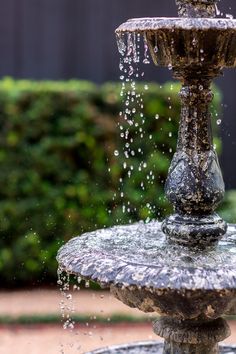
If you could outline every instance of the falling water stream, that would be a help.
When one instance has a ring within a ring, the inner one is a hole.
[[[137,213],[137,209],[129,199],[129,195],[125,195],[123,180],[127,178],[132,181],[133,176],[138,172],[142,173],[143,179],[138,186],[141,199],[145,200],[145,193],[155,182],[156,176],[154,172],[154,166],[150,163],[145,155],[143,148],[148,141],[153,147],[153,151],[155,151],[155,142],[152,135],[145,130],[145,123],[146,119],[144,107],[145,103],[145,93],[150,88],[145,81],[145,66],[151,62],[149,54],[149,50],[146,35],[130,32],[131,33],[118,34],[117,39],[118,49],[121,57],[119,66],[121,73],[120,77],[121,83],[121,96],[123,104],[123,109],[120,113],[120,120],[118,124],[118,128],[120,132],[120,138],[122,139],[121,150],[115,150],[114,155],[122,165],[123,172],[118,191],[114,196],[114,199],[119,198],[123,199],[122,208],[123,214],[130,215],[129,223],[133,222],[132,215]],[[148,202],[144,205],[140,204],[139,207],[147,208],[148,216],[145,221],[150,221],[153,216],[157,214],[155,209],[155,205]],[[154,119],[159,119],[160,113],[156,112]],[[156,44],[154,51],[158,52],[158,47]],[[134,158],[138,159],[139,164],[135,163]],[[122,220],[117,220],[117,223],[122,223]],[[171,136],[172,132],[168,134]]]
[[[140,192],[144,194],[146,189],[155,182],[155,176],[151,167],[145,159],[144,152],[142,148],[144,140],[153,143],[152,135],[147,136],[148,132],[145,131],[144,94],[149,88],[147,83],[143,83],[141,92],[137,88],[136,82],[141,80],[143,81],[145,77],[145,65],[150,63],[149,51],[146,37],[140,34],[130,33],[127,35],[118,36],[117,39],[118,46],[121,57],[119,66],[120,70],[121,90],[120,94],[122,99],[124,108],[120,113],[120,119],[118,126],[122,149],[114,151],[114,155],[122,164],[123,174],[119,181],[118,191],[114,196],[125,200],[125,193],[123,189],[123,179],[128,178],[132,181],[132,176],[135,170],[141,172],[145,171],[145,178],[140,184]],[[60,267],[58,270],[58,283],[61,294],[61,299],[60,306],[63,325],[64,330],[77,331],[73,317],[75,310],[75,305],[73,299],[73,292],[80,290],[81,278],[76,279],[76,285],[71,286],[72,275],[64,272]],[[127,198],[123,203],[122,210],[124,214],[128,215],[136,212],[135,208]],[[152,216],[155,211],[155,206],[147,202],[146,207]],[[137,167],[133,162],[133,158],[139,156],[140,163]],[[61,354],[66,354],[66,346],[61,343]],[[86,282],[84,287],[89,288],[89,282]],[[155,119],[159,119],[158,111],[155,115]],[[92,336],[92,330],[87,333]],[[130,217],[130,223],[133,221]],[[145,221],[149,221],[148,217]],[[137,144],[140,147],[136,148]],[[121,220],[116,221],[121,223]]]

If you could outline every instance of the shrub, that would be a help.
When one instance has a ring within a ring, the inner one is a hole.
[[[0,82],[0,160],[1,164],[0,177],[0,281],[3,286],[22,286],[55,281],[57,264],[55,258],[58,248],[71,237],[86,231],[114,224],[159,216],[161,219],[170,208],[164,197],[163,184],[166,177],[169,163],[175,149],[179,117],[179,101],[178,96],[179,84],[167,83],[161,88],[156,84],[150,84],[147,92],[144,97],[145,102],[144,111],[145,120],[144,127],[145,134],[141,143],[139,138],[134,138],[133,149],[136,153],[141,145],[143,149],[143,156],[137,153],[129,159],[129,164],[135,167],[131,179],[126,176],[122,165],[124,161],[114,156],[114,150],[122,151],[123,147],[116,124],[121,121],[119,114],[121,109],[120,84],[109,83],[99,87],[91,83],[82,81],[52,82],[16,81],[5,79]],[[151,171],[156,177],[153,183],[148,183],[144,192],[139,188],[143,180],[147,181],[147,171]],[[133,211],[127,215],[122,213],[122,204],[128,205],[129,201]],[[219,110],[220,94],[216,93],[213,107],[214,112]],[[114,199],[114,194],[119,190],[121,177],[123,185],[124,199],[117,195]],[[137,167],[143,159],[147,162],[147,170],[139,172]],[[135,127],[130,127],[130,135],[136,136]],[[141,92],[143,85],[139,84],[136,89]],[[160,116],[158,120],[154,118],[157,112]],[[153,206],[152,210],[147,206],[148,202]]]

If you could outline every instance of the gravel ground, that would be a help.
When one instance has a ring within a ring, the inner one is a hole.
[[[3,354],[58,354],[76,354],[83,353],[89,350],[96,349],[103,346],[148,339],[153,338],[151,326],[135,324],[131,326],[125,325],[101,326],[101,325],[96,328],[85,328],[84,326],[77,328],[73,331],[64,330],[58,326],[42,326],[16,327],[0,328],[0,335],[1,339],[0,344],[0,353]]]
[[[25,291],[0,292],[0,316],[6,315],[10,316],[48,314],[60,314],[60,302],[63,298],[58,290],[27,290]],[[80,314],[93,316],[98,315],[108,316],[114,313],[129,314],[133,316],[144,316],[139,310],[129,308],[116,299],[107,292],[101,291],[97,292],[89,291],[77,291],[72,293],[72,298],[74,305],[75,313]]]
[[[72,331],[64,330],[59,326],[44,326],[10,327],[0,328],[0,335],[1,339],[0,344],[0,354],[78,354],[101,347],[108,345],[121,344],[136,341],[143,340],[158,339],[152,332],[151,324],[120,324],[110,326],[100,325],[96,328],[90,327],[79,326]],[[236,343],[236,336],[234,335],[225,342],[230,343]],[[231,326],[236,335],[236,323],[232,323]]]
[[[152,327],[151,323],[143,324],[130,324],[106,324],[100,325],[88,324],[88,326],[77,324],[73,331],[63,329],[61,325],[54,325],[0,326],[0,354],[77,354],[108,345],[120,344],[140,340],[148,340],[157,338],[152,332]],[[12,316],[46,314],[56,314],[60,313],[60,304],[61,297],[58,291],[50,290],[36,290],[32,291],[8,292],[0,292],[0,316]],[[106,318],[115,313],[137,316],[144,316],[141,312],[127,307],[105,292],[94,292],[83,291],[73,294],[73,300],[76,314],[84,314],[92,316],[101,315]],[[236,322],[230,322],[232,335],[227,341],[227,343],[236,343]],[[71,300],[68,300],[66,305],[71,307]]]

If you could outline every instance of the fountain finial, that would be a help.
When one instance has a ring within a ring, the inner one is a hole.
[[[176,0],[176,3],[178,7],[178,11],[179,17],[195,17],[202,18],[200,17],[209,18],[216,17],[217,12],[217,8],[216,4],[217,0]]]

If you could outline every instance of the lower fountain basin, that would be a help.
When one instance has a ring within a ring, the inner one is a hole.
[[[129,344],[118,346],[107,347],[105,348],[96,350],[92,352],[86,353],[89,354],[121,354],[125,353],[130,354],[162,354],[163,352],[163,343],[160,343],[156,341],[152,341],[148,342],[144,342]],[[220,354],[236,354],[236,347],[234,346],[221,346],[220,349]]]
[[[101,286],[110,288],[117,298],[131,307],[136,307],[145,312],[155,312],[161,315],[187,319],[195,319],[199,318],[207,320],[214,319],[225,314],[234,314],[236,299],[236,226],[229,225],[227,233],[218,245],[202,249],[185,247],[168,243],[161,229],[161,224],[157,222],[146,224],[141,222],[136,224],[125,226],[118,226],[108,229],[104,229],[89,233],[73,239],[60,249],[57,258],[60,267],[67,272],[98,282]]]

